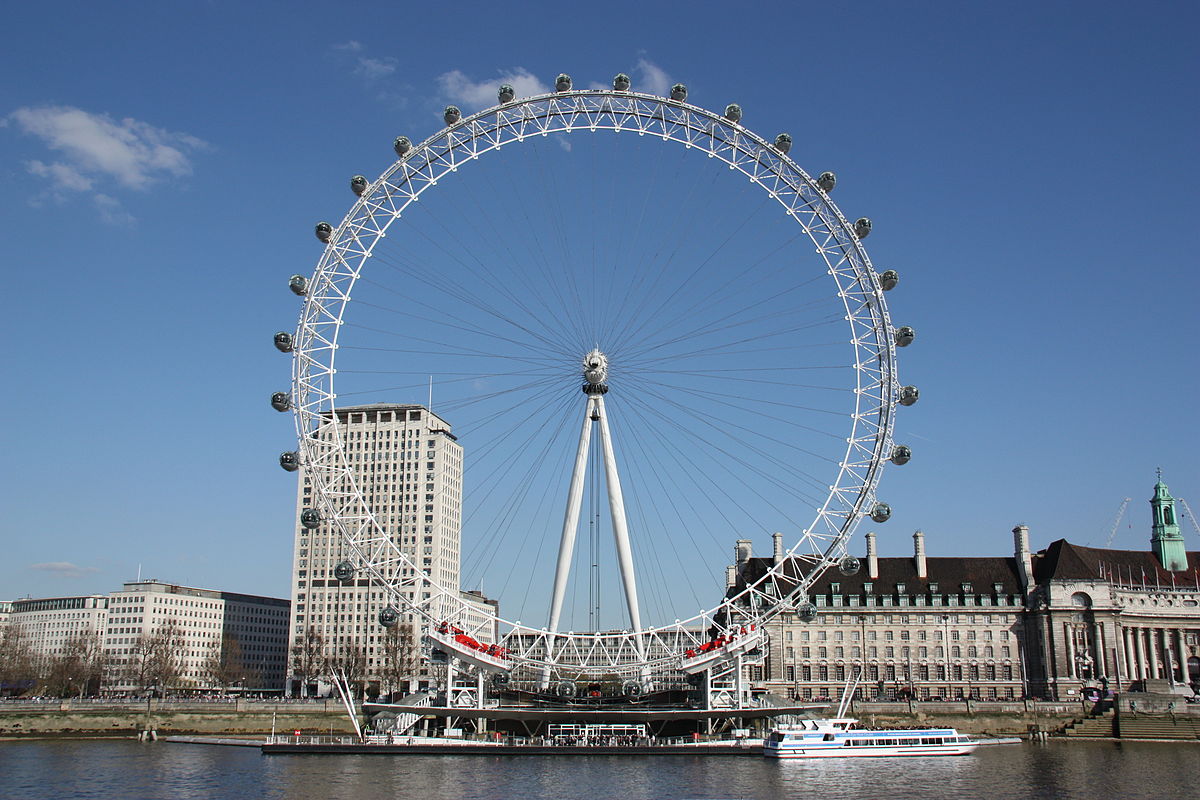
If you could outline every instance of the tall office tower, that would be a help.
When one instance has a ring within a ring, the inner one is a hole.
[[[376,404],[338,408],[313,435],[331,442],[336,434],[346,453],[354,483],[363,494],[378,523],[418,569],[449,590],[460,590],[460,543],[462,504],[463,450],[452,433],[448,422],[421,405]],[[401,674],[408,672],[415,678],[427,673],[417,664],[420,631],[406,615],[391,634],[377,622],[379,611],[390,604],[384,589],[359,572],[344,582],[334,577],[334,568],[343,561],[359,566],[334,526],[324,521],[313,531],[300,524],[301,511],[318,504],[310,480],[301,466],[297,496],[292,591],[291,654],[289,692],[306,692],[308,685],[328,678],[330,664],[351,671],[385,691],[396,689]],[[485,617],[495,617],[495,607],[473,594],[462,595]],[[395,639],[400,632],[408,637],[402,641]],[[331,487],[335,492],[349,487]]]

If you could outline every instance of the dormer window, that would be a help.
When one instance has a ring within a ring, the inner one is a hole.
[[[835,594],[839,594],[841,591],[841,587],[840,583],[835,582],[830,584],[830,589],[831,593]]]
[[[970,593],[974,590],[971,582],[962,582],[962,591],[965,593]]]
[[[929,582],[929,591],[935,594],[939,592],[939,584],[936,582]]]
[[[873,594],[873,582],[865,582],[863,585],[863,592],[866,594]]]
[[[898,594],[906,594],[906,583],[896,583],[896,590]]]

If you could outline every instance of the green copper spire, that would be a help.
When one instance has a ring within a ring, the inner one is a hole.
[[[1159,469],[1153,497],[1149,500],[1152,510],[1152,550],[1166,571],[1182,571],[1187,569],[1187,562],[1185,546],[1175,507],[1175,501],[1162,479],[1161,469]]]

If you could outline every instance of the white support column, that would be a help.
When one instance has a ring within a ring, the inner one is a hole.
[[[1181,628],[1176,630],[1178,659],[1180,667],[1180,682],[1183,684],[1189,684],[1188,661],[1187,651],[1185,643],[1185,630]]]
[[[570,571],[574,545],[578,527],[587,461],[590,443],[593,411],[600,396],[588,395],[568,496],[568,501],[565,512],[555,576],[548,627],[550,633],[557,633],[566,586]],[[547,639],[548,646],[552,639]]]
[[[604,459],[610,513],[623,587],[639,657],[644,659],[645,647],[641,634],[642,630],[635,575],[622,492],[603,395],[595,395],[594,402],[599,413],[600,436]]]

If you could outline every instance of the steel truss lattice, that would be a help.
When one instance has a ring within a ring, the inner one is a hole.
[[[896,343],[880,279],[853,227],[811,176],[767,140],[725,117],[690,104],[642,93],[583,89],[514,100],[462,119],[415,146],[369,185],[334,231],[309,283],[294,345],[292,403],[302,462],[324,519],[332,524],[374,582],[387,588],[395,603],[432,624],[466,620],[466,610],[455,587],[442,587],[425,575],[383,529],[358,486],[335,424],[327,438],[311,435],[331,417],[337,396],[333,383],[339,335],[352,291],[390,225],[439,181],[490,152],[534,138],[602,130],[648,136],[698,150],[736,170],[778,203],[805,233],[825,263],[844,307],[857,377],[845,453],[823,505],[783,561],[740,592],[692,618],[645,629],[639,642],[631,632],[560,634],[503,619],[499,634],[514,670],[533,675],[549,667],[564,677],[615,675],[638,677],[678,674],[684,652],[707,641],[707,630],[730,631],[760,625],[793,606],[825,569],[838,563],[859,520],[872,509],[880,473],[891,452],[894,415],[900,391],[896,370]]]

